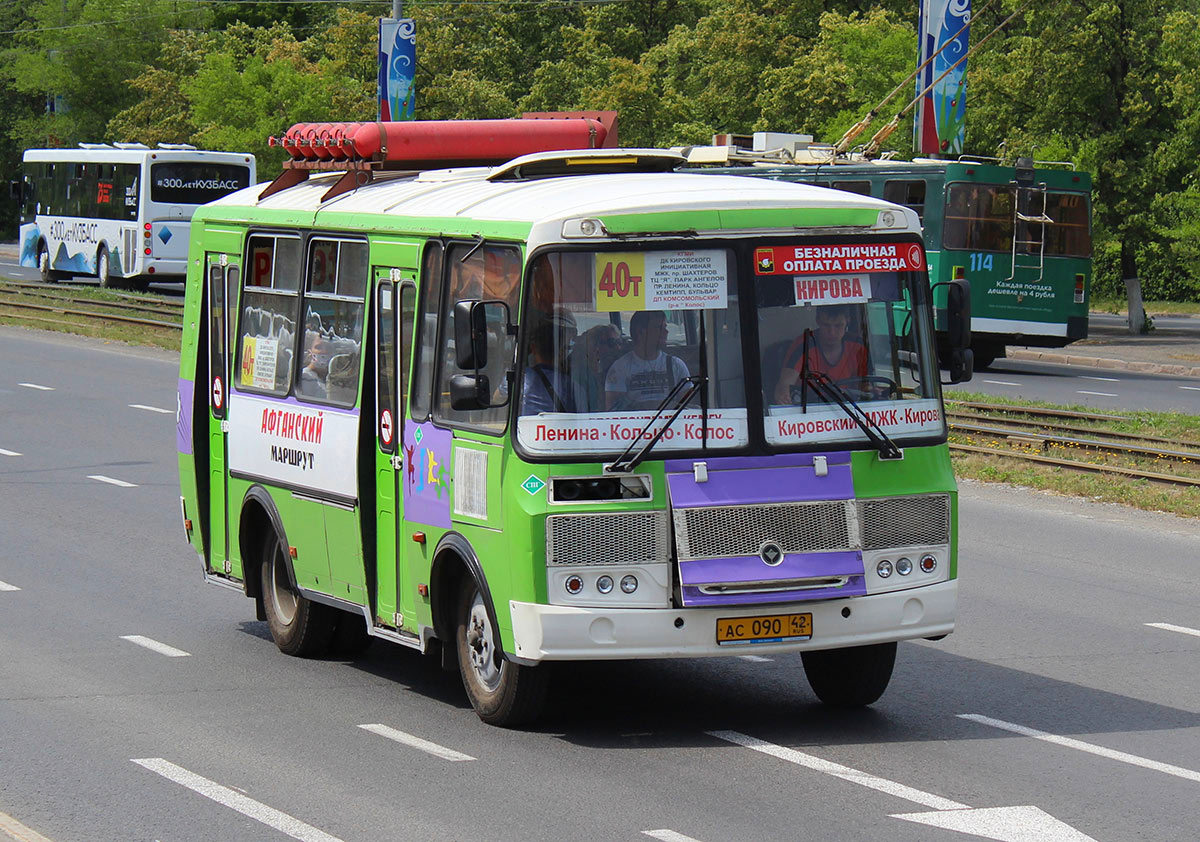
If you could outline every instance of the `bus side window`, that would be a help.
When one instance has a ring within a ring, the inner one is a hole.
[[[309,248],[309,266],[304,295],[302,358],[297,372],[295,393],[298,397],[345,406],[353,406],[357,397],[364,319],[368,267],[366,242],[313,238]]]
[[[890,180],[885,182],[883,196],[884,200],[905,206],[915,211],[923,224],[924,208],[926,196],[926,182],[922,180]]]
[[[448,249],[446,261],[449,289],[442,306],[440,322],[442,335],[437,384],[435,416],[439,421],[495,433],[503,432],[507,413],[508,393],[507,372],[512,366],[514,351],[513,337],[489,330],[487,365],[483,372],[488,378],[492,405],[484,409],[456,410],[450,406],[449,378],[462,372],[455,365],[453,316],[455,304],[460,300],[473,299],[502,300],[509,305],[510,319],[520,279],[520,254],[515,248],[500,246],[482,246],[460,244]]]
[[[416,363],[412,370],[411,403],[411,419],[420,422],[428,420],[430,416],[433,382],[433,372],[439,358],[436,353],[438,328],[437,321],[441,303],[443,260],[443,246],[437,242],[430,242],[427,246],[423,257],[420,284],[420,306],[417,312],[415,330],[417,338]]]
[[[233,379],[240,390],[282,396],[287,394],[292,377],[296,324],[299,302],[298,288],[301,243],[299,237],[255,235],[249,238],[245,252],[239,338]]]

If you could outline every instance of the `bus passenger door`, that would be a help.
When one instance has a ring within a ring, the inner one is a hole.
[[[208,327],[208,381],[210,416],[209,430],[210,552],[208,563],[210,572],[223,575],[230,572],[230,561],[228,529],[227,430],[227,407],[229,391],[229,360],[230,336],[236,321],[229,312],[229,302],[236,299],[239,274],[237,267],[229,264],[228,254],[207,253],[206,257],[205,292],[207,297]]]
[[[402,544],[401,483],[403,468],[403,428],[406,411],[406,381],[411,352],[412,331],[415,306],[415,287],[411,274],[397,269],[378,269],[375,288],[376,338],[376,466],[377,470],[376,575],[376,621],[401,630],[407,624],[410,631],[415,629],[415,619],[406,608],[414,602],[405,579],[405,548]]]

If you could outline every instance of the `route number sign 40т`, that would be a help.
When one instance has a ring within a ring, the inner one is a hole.
[[[639,305],[644,300],[643,281],[643,259],[641,254],[611,254],[597,256],[597,302],[599,310],[640,309],[640,306],[629,306],[635,303]],[[631,262],[636,264],[632,269]]]

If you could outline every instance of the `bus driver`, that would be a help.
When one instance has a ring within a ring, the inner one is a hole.
[[[823,373],[835,382],[850,379],[865,377],[868,373],[868,357],[866,347],[859,342],[845,338],[851,310],[847,305],[818,306],[816,314],[816,332],[806,329],[788,348],[774,392],[774,400],[779,404],[793,404],[791,389],[798,384],[805,361],[805,335],[809,337],[807,345],[807,366],[809,371]]]

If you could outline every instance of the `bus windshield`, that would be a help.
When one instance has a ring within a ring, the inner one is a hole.
[[[807,384],[823,374],[843,398],[858,404],[893,439],[944,435],[928,316],[914,303],[914,282],[926,283],[923,271],[865,272],[839,276],[835,290],[829,275],[796,275],[781,257],[796,248],[757,248],[753,273],[757,306],[757,348],[743,341],[741,284],[750,276],[733,249],[716,247],[619,252],[581,251],[544,254],[534,258],[517,377],[517,439],[531,456],[609,456],[619,454],[635,441],[647,441],[669,423],[654,452],[745,449],[753,444],[752,425],[761,428],[766,447],[796,449],[833,444],[865,446],[869,438],[840,404],[823,401]],[[702,386],[672,424],[675,405],[662,406],[675,387],[688,377]],[[780,254],[778,275],[758,262],[758,253]],[[917,249],[913,269],[925,268],[918,244],[893,244],[883,249]],[[750,388],[763,390],[749,402]]]
[[[157,203],[187,205],[198,205],[212,201],[249,185],[249,169],[245,166],[189,161],[155,163],[151,168],[151,200]]]

